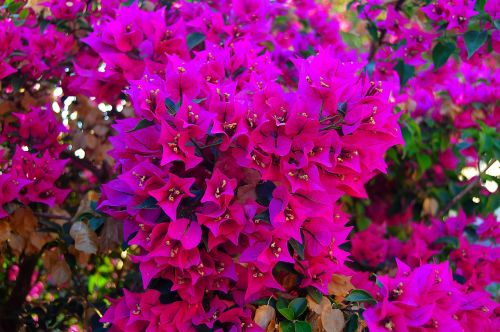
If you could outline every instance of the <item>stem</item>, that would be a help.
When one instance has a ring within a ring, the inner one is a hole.
[[[480,183],[481,177],[481,176],[485,174],[489,169],[496,161],[495,159],[488,163],[485,169],[479,173],[477,177],[472,180],[467,186],[448,203],[436,216],[437,218],[441,219],[445,213],[449,211],[454,205],[460,201],[463,197]]]
[[[50,219],[70,220],[72,219],[71,217],[67,216],[53,214],[49,213],[39,212],[34,212],[34,215],[41,217],[44,217]]]
[[[108,173],[106,167],[106,161],[103,162],[102,168],[96,167],[90,160],[86,159],[81,159],[76,156],[72,153],[68,151],[64,151],[60,154],[62,158],[68,158],[79,168],[83,170],[88,170],[95,176],[99,179],[99,182],[104,183],[108,180]]]
[[[10,294],[10,296],[6,303],[0,308],[0,331],[17,331],[20,321],[18,316],[21,312],[27,296],[31,288],[31,279],[37,262],[39,257],[38,255],[33,255],[31,256],[24,256],[20,265],[19,273],[16,280],[16,283]]]

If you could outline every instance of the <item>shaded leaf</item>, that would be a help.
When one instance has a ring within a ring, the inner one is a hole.
[[[134,207],[136,209],[153,209],[158,208],[158,204],[157,206],[158,201],[154,198],[153,197],[149,197],[140,204]]]
[[[434,64],[434,68],[437,69],[444,65],[455,49],[456,47],[455,42],[438,42],[434,48],[432,52],[432,59]]]
[[[191,50],[200,44],[204,41],[206,37],[205,34],[204,34],[200,32],[193,32],[187,36],[187,43],[189,50]]]
[[[357,331],[358,327],[358,316],[355,314],[353,314],[349,319],[347,323],[346,330],[346,332],[353,332]]]
[[[468,58],[471,58],[474,54],[486,41],[488,37],[488,32],[486,31],[480,31],[482,32],[472,30],[467,32],[463,35],[466,46],[466,47],[468,54]]]
[[[154,122],[146,119],[141,119],[143,120],[139,121],[137,125],[132,129],[126,132],[128,133],[132,132],[149,127],[154,125]]]
[[[451,236],[445,236],[438,238],[435,242],[434,240],[434,244],[444,244],[450,247],[451,248],[455,248],[455,249],[459,247],[459,241],[457,237]]]
[[[312,332],[312,330],[310,324],[304,321],[296,321],[295,324],[294,328],[295,332]]]
[[[289,241],[290,244],[293,249],[293,251],[297,254],[299,258],[303,260],[304,258],[304,245],[300,243],[296,240],[292,238]]]
[[[354,289],[345,299],[346,301],[353,302],[371,302],[376,303],[376,300],[367,292],[363,290],[359,289]]]
[[[415,67],[410,65],[405,64],[402,60],[398,60],[398,62],[394,68],[398,74],[400,82],[400,87],[404,87],[410,78],[411,79],[415,74]]]
[[[279,325],[280,327],[280,332],[295,332],[295,327],[293,322],[289,321],[281,321]]]
[[[294,318],[294,311],[292,309],[288,308],[278,308],[278,310],[282,316],[286,318],[288,320],[293,320]]]
[[[305,311],[307,307],[307,300],[304,298],[295,298],[289,303],[288,308],[289,308],[293,311],[295,319],[302,315]]]

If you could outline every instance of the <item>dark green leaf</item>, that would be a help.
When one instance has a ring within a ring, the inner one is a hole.
[[[283,308],[287,308],[288,306],[287,301],[284,299],[280,297],[277,300],[276,304],[276,308],[278,309]]]
[[[289,303],[288,308],[289,308],[293,311],[295,319],[302,315],[305,311],[307,307],[307,300],[304,298],[295,298]]]
[[[278,308],[278,310],[282,316],[286,318],[286,319],[291,321],[292,320],[294,319],[294,313],[292,309],[288,308]]]
[[[269,210],[264,210],[264,211],[254,216],[254,220],[260,222],[264,222],[270,224],[270,219]]]
[[[371,302],[376,303],[375,299],[367,292],[364,290],[358,289],[354,289],[345,299],[346,301],[353,302]]]
[[[459,247],[459,239],[453,236],[445,236],[437,239],[434,243],[435,244],[444,244],[451,248],[455,248],[455,249]]]
[[[44,32],[50,23],[50,21],[46,20],[44,20],[40,22],[40,29],[41,33],[45,33]]]
[[[293,322],[289,321],[284,321],[280,322],[280,331],[285,332],[295,332],[295,328]]]
[[[474,10],[478,12],[482,12],[484,11],[484,7],[486,2],[486,0],[476,0],[476,3],[474,7]]]
[[[158,207],[157,203],[158,203],[156,199],[152,197],[149,197],[140,204],[134,207],[136,209],[153,209]]]
[[[93,218],[94,218],[94,214],[89,212],[85,212],[83,213],[78,216],[78,220],[81,221],[85,220],[89,220]]]
[[[189,50],[191,50],[200,44],[204,41],[206,37],[205,34],[198,32],[193,32],[187,36],[187,43]]]
[[[8,11],[12,14],[17,12],[24,4],[24,3],[20,1],[18,2],[13,2],[8,5]]]
[[[415,67],[410,65],[405,64],[402,60],[398,60],[398,62],[394,69],[397,71],[399,78],[401,87],[404,87],[410,78],[411,79],[415,74]]]
[[[471,58],[476,51],[485,43],[488,37],[488,32],[486,31],[467,31],[464,35],[464,39],[466,46],[468,54],[468,58]]]
[[[310,324],[304,321],[298,321],[296,322],[295,323],[295,332],[312,332],[312,330]]]
[[[247,69],[243,66],[241,66],[233,72],[232,79],[235,80],[235,78],[236,78],[246,70]]]
[[[367,29],[373,41],[378,41],[378,31],[376,26],[373,22],[369,22],[367,26]]]
[[[369,77],[372,77],[373,73],[375,69],[375,65],[376,66],[374,61],[370,61],[365,67],[366,72],[367,72]]]
[[[438,42],[432,51],[432,59],[434,64],[434,68],[437,69],[444,65],[455,49],[456,47],[455,42]]]
[[[494,20],[494,24],[497,30],[500,30],[500,19],[496,19],[498,20]]]
[[[292,239],[289,240],[289,242],[294,251],[299,257],[299,258],[303,260],[304,258],[304,245],[292,238]]]
[[[146,119],[142,119],[134,128],[126,132],[128,133],[132,132],[149,127],[154,125],[154,122]]]
[[[196,98],[198,99],[193,99],[192,102],[198,104],[199,104],[205,100],[207,99],[205,98]]]
[[[180,107],[181,101],[179,103],[175,103],[172,99],[168,98],[166,98],[164,102],[170,115],[175,115]]]
[[[358,316],[355,314],[353,314],[349,319],[346,325],[345,331],[348,332],[353,332],[357,331],[358,327]]]
[[[260,183],[256,186],[257,201],[258,203],[264,206],[268,206],[272,198],[272,194],[276,186],[273,182],[269,181],[265,181]]]
[[[423,173],[432,166],[432,161],[428,154],[420,153],[416,155],[417,159],[417,162],[419,166],[421,173]]]
[[[94,217],[89,220],[89,225],[91,229],[95,231],[100,228],[103,224],[104,222],[104,218]]]

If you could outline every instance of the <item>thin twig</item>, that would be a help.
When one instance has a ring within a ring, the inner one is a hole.
[[[485,174],[489,169],[496,161],[495,159],[488,163],[485,169],[478,174],[476,178],[475,178],[459,193],[438,213],[436,217],[440,219],[442,218],[444,214],[448,211],[457,203],[469,192],[474,188],[475,188],[480,181],[481,180],[481,176]]]
[[[41,217],[47,218],[50,219],[70,220],[72,219],[71,217],[62,215],[58,215],[49,213],[39,212],[34,212],[34,215]]]
[[[107,182],[108,176],[105,161],[102,168],[98,168],[94,163],[89,160],[84,158],[82,159],[76,156],[71,152],[67,151],[61,152],[61,157],[65,158],[69,158],[76,166],[83,170],[88,170],[95,176],[99,179],[101,183]]]

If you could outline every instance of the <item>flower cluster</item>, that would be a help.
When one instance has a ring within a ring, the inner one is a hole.
[[[67,159],[57,159],[66,145],[60,143],[58,136],[66,131],[64,127],[55,117],[53,112],[47,107],[34,108],[29,113],[12,113],[11,117],[5,117],[0,134],[0,142],[9,144],[14,150],[13,156],[6,152],[0,160],[0,190],[3,194],[0,198],[0,218],[8,215],[4,208],[4,204],[17,200],[24,204],[32,202],[42,203],[52,207],[63,202],[69,191],[55,186],[57,179],[63,174]]]
[[[111,155],[116,159],[120,173],[116,179],[104,185],[100,209],[125,223],[125,236],[131,236],[129,243],[141,247],[141,253],[134,258],[139,265],[145,288],[156,278],[168,279],[183,301],[200,307],[203,300],[220,302],[220,313],[188,311],[186,318],[190,325],[236,324],[239,328],[249,318],[246,314],[227,322],[222,314],[236,304],[243,309],[247,303],[284,289],[274,275],[279,264],[288,264],[301,278],[299,288],[311,286],[327,294],[331,275],[349,270],[344,265],[348,254],[340,249],[351,229],[345,226],[347,217],[336,202],[342,194],[362,197],[366,195],[363,186],[376,172],[385,171],[384,152],[391,146],[403,143],[396,115],[388,101],[390,91],[383,89],[383,83],[369,81],[355,64],[336,59],[332,48],[322,49],[317,55],[302,59],[294,59],[296,86],[287,86],[279,81],[280,68],[273,62],[273,53],[259,46],[260,34],[251,29],[257,19],[268,19],[260,7],[253,8],[255,19],[246,20],[236,5],[229,18],[240,23],[241,32],[225,40],[212,33],[216,26],[199,27],[188,36],[206,36],[203,47],[190,54],[182,26],[189,25],[178,19],[172,28],[164,25],[165,10],[145,13],[127,8],[120,19],[108,22],[104,32],[91,35],[86,41],[101,55],[108,69],[107,56],[114,52],[129,56],[114,56],[109,66],[119,68],[130,85],[129,95],[138,117],[117,122]],[[154,34],[145,33],[147,26],[159,26],[154,30],[163,38],[168,30],[168,44],[153,40]],[[130,52],[149,50],[152,54],[130,59]],[[151,313],[141,307],[141,317],[151,324],[157,324],[148,318]],[[196,11],[197,5],[186,4],[185,12]],[[233,32],[230,22],[218,27]],[[167,64],[162,65],[146,59],[159,59]],[[127,324],[132,324],[136,316],[132,315]]]
[[[72,35],[68,35],[59,31],[53,26],[49,25],[42,31],[40,27],[36,25],[36,17],[32,12],[26,19],[26,25],[17,28],[11,19],[0,20],[0,42],[1,46],[0,53],[2,60],[0,63],[0,78],[4,78],[8,76],[13,79],[14,74],[22,76],[35,80],[42,76],[46,79],[64,76],[64,64],[67,60],[69,56],[73,54],[76,43]]]
[[[471,331],[477,329],[484,331],[494,331],[499,328],[498,321],[494,319],[498,304],[482,292],[469,291],[453,280],[449,263],[433,264],[426,264],[412,270],[411,268],[398,260],[398,271],[394,277],[384,276],[376,278],[380,289],[378,294],[379,304],[364,311],[364,315],[370,331]]]

